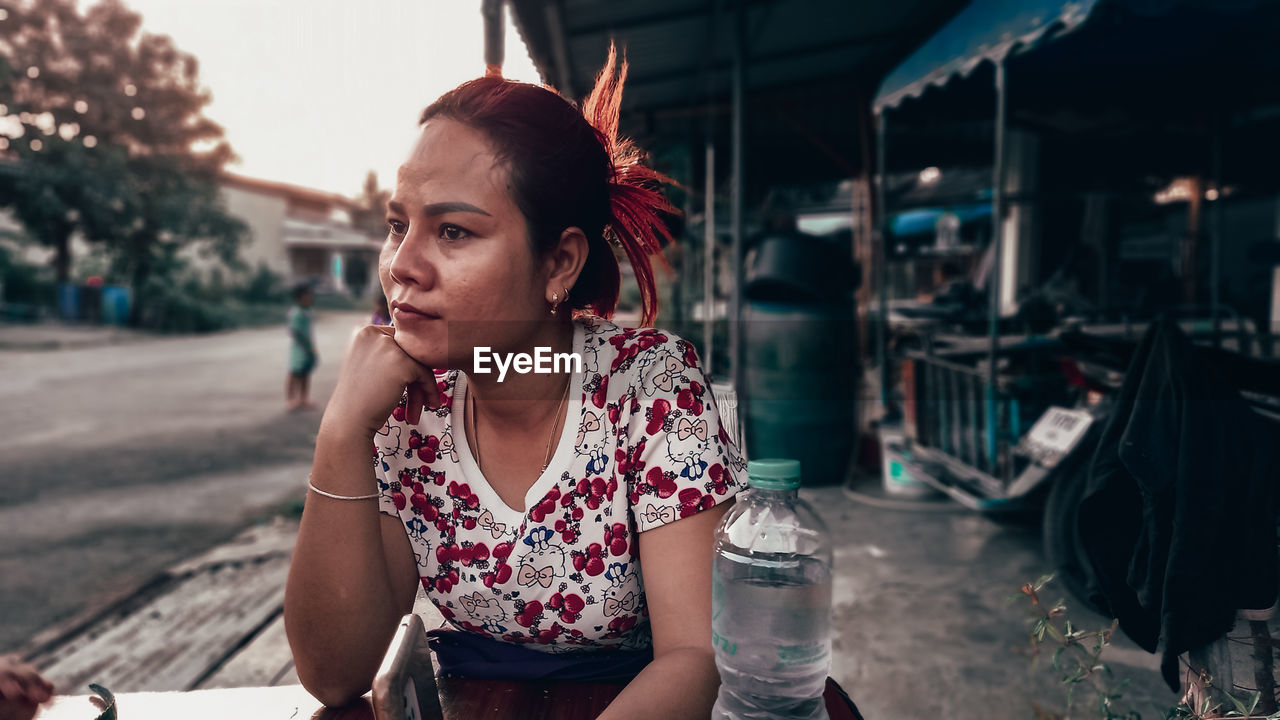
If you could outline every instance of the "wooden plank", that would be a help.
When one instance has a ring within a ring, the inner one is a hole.
[[[74,693],[93,681],[117,692],[139,692],[290,685],[299,683],[285,632],[282,614],[284,585],[297,530],[297,522],[276,522],[247,530],[232,541],[172,567],[162,583],[82,628],[79,632],[43,649],[30,660],[61,688]],[[413,607],[430,630],[446,625],[445,619],[420,590]]]
[[[29,659],[59,686],[74,692],[92,681],[119,692],[187,690],[199,685],[280,614],[287,571],[297,528],[296,521],[279,520],[246,530],[234,540],[177,565],[135,597],[125,599],[75,631],[39,648]],[[276,676],[284,674],[282,668],[276,668]]]
[[[132,614],[97,627],[59,648],[47,658],[37,658],[37,664],[57,686],[75,690],[93,681],[118,692],[185,690],[193,688],[280,611],[289,558],[275,557],[253,562],[216,566],[186,577],[175,588]]]
[[[278,518],[269,523],[248,528],[231,541],[215,547],[206,552],[177,564],[167,571],[172,575],[181,576],[200,571],[212,566],[258,559],[271,556],[291,556],[298,532],[298,521]]]
[[[257,635],[209,677],[199,684],[199,689],[247,687],[266,687],[281,684],[297,684],[292,655],[287,639],[282,615],[278,615]],[[293,683],[280,683],[285,678],[293,679]]]

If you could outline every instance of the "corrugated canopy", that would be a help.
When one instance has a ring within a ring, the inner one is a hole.
[[[1235,49],[1214,31],[1250,14],[1270,24],[1277,4],[1266,0],[1031,0],[975,0],[886,76],[874,101],[876,111],[895,108],[910,99],[919,97],[932,87],[942,87],[956,79],[967,77],[986,62],[997,62],[1038,47],[1088,26],[1103,24],[1109,27],[1092,34],[1088,55],[1075,54],[1077,60],[1091,67],[1103,63],[1122,69],[1137,67],[1156,70],[1185,66],[1188,57],[1202,58],[1203,70],[1215,65],[1221,81],[1247,84],[1258,73],[1246,63],[1239,64]],[[1204,18],[1200,33],[1189,32]]]
[[[999,61],[1017,50],[1032,47],[1044,37],[1073,29],[1086,20],[1098,0],[974,0],[970,4],[886,77],[875,100],[875,109],[896,107],[905,99],[921,95],[927,87],[944,85],[956,76],[965,77],[984,61]]]
[[[1068,5],[1044,0],[975,0],[887,77],[875,102],[887,116],[887,167],[893,172],[934,165],[949,167],[989,167],[992,152],[996,60],[1004,63],[1010,124],[1052,139],[1054,171],[1045,182],[1088,176],[1094,181],[1196,173],[1210,166],[1211,137],[1221,137],[1224,178],[1233,181],[1255,181],[1275,172],[1269,154],[1256,149],[1273,146],[1280,109],[1280,3],[1273,0],[1096,0]]]

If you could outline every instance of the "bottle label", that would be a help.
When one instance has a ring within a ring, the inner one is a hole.
[[[782,645],[778,647],[778,667],[804,666],[826,661],[828,654],[827,643],[807,643],[794,645]]]
[[[721,636],[713,631],[712,634],[713,644],[713,648],[718,649],[728,655],[736,655],[738,646],[736,642],[732,642],[727,638]]]

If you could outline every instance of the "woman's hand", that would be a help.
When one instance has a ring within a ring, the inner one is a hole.
[[[52,699],[54,687],[38,674],[34,667],[22,663],[14,656],[0,658],[0,720],[30,720],[36,713],[38,706]]]
[[[405,353],[395,341],[393,327],[368,325],[356,332],[343,362],[337,386],[327,406],[321,426],[321,432],[337,432],[350,437],[357,433],[362,437],[370,437],[383,426],[407,390],[406,420],[412,425],[418,422],[424,406],[437,407],[440,397],[432,369],[422,365]]]

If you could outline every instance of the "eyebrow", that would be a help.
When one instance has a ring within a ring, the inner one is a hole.
[[[428,204],[422,207],[423,214],[427,216],[434,216],[457,212],[465,212],[478,214],[486,216],[492,216],[487,212],[466,202],[454,201],[456,202],[444,202]],[[397,201],[389,201],[386,209],[399,214],[406,214],[403,205]]]

